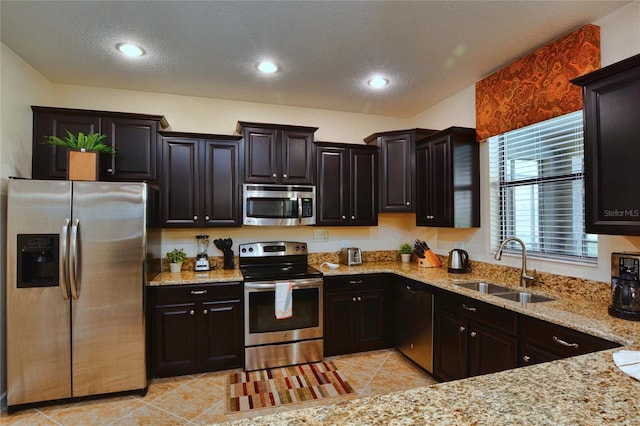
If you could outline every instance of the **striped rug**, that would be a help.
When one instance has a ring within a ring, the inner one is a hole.
[[[301,402],[342,396],[355,393],[343,375],[331,361],[246,372],[231,373],[227,378],[226,395],[226,411],[230,413],[277,406]]]

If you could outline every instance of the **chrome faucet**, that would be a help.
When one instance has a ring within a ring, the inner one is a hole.
[[[526,288],[528,283],[533,285],[533,284],[537,283],[538,278],[535,268],[531,276],[527,274],[526,256],[526,248],[525,244],[521,239],[514,237],[510,237],[502,241],[500,245],[498,250],[494,256],[494,259],[499,261],[501,258],[504,246],[510,241],[514,241],[520,244],[522,249],[522,257],[521,278],[520,283],[521,287]]]

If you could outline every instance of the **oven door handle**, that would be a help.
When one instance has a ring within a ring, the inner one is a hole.
[[[293,285],[293,289],[302,288],[309,288],[318,287],[322,286],[322,280],[315,279],[303,280],[296,280],[290,280]],[[245,289],[275,290],[276,286],[276,281],[268,281],[270,282],[245,282]],[[277,281],[278,282],[290,282],[286,280]]]

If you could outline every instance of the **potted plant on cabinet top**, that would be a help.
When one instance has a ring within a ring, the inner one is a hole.
[[[170,272],[180,272],[182,267],[182,263],[186,260],[187,256],[183,248],[179,249],[174,249],[166,253],[166,258],[169,263],[170,267]]]
[[[98,179],[98,154],[102,153],[112,155],[116,153],[114,148],[101,142],[108,136],[104,134],[90,133],[86,135],[81,132],[75,135],[67,131],[68,136],[63,138],[56,136],[46,136],[44,143],[68,149],[67,180],[79,180],[94,181]]]
[[[410,257],[413,250],[410,244],[406,243],[402,243],[404,244],[401,244],[400,249],[399,251],[401,256],[402,262],[408,262],[410,261]]]

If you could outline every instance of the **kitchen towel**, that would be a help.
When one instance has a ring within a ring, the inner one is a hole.
[[[275,301],[275,315],[277,319],[284,319],[292,317],[292,294],[293,284],[290,282],[276,282]]]
[[[640,351],[621,350],[613,354],[613,359],[617,367],[622,371],[628,375],[640,381]]]

